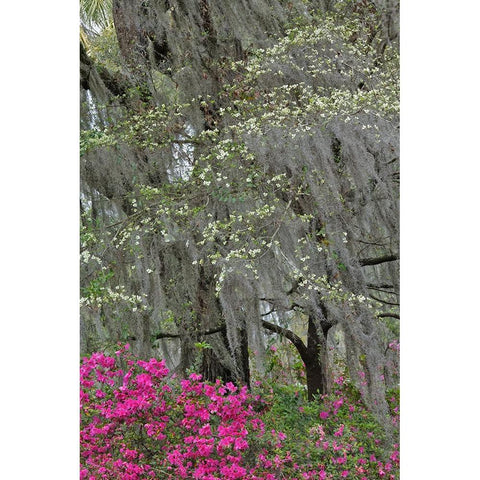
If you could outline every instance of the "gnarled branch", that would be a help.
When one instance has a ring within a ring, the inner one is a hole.
[[[297,349],[299,353],[302,358],[308,354],[307,348],[301,338],[290,330],[286,328],[276,325],[265,320],[262,320],[262,326],[266,329],[284,336],[293,343],[293,344]]]
[[[384,304],[396,306],[399,306],[399,303],[397,302],[391,302],[384,300],[381,299],[371,294],[369,294],[369,297],[376,301],[377,301]]]
[[[154,338],[156,340],[164,338],[179,338],[185,335],[183,334],[177,334],[160,332],[155,335]],[[226,325],[222,325],[218,327],[211,330],[206,331],[197,333],[200,336],[209,335],[221,332],[226,331]]]
[[[361,266],[369,266],[399,260],[399,255],[393,254],[389,255],[385,255],[385,256],[369,258],[359,259],[359,262]]]

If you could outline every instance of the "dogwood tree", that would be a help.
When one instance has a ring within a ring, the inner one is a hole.
[[[389,366],[390,346],[398,322],[399,197],[399,92],[397,7],[393,3],[367,1],[282,1],[230,2],[204,1],[132,2],[113,0],[113,24],[81,44],[82,322],[82,350],[91,351],[100,344],[129,339],[137,354],[147,356],[156,351],[181,372],[195,365],[208,380],[218,378],[248,385],[254,367],[262,374],[266,336],[280,335],[292,342],[305,366],[308,396],[329,391],[334,354],[340,354],[367,402],[376,413],[386,419],[385,384],[394,381]]]

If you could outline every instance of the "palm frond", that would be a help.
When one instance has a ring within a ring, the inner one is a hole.
[[[80,0],[80,20],[82,25],[88,29],[96,30],[105,28],[111,21],[112,15],[112,0]]]

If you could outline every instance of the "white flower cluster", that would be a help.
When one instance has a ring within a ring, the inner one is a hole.
[[[114,290],[110,287],[103,287],[100,294],[86,296],[80,297],[80,307],[88,307],[96,309],[100,308],[103,305],[115,305],[121,302],[125,303],[131,307],[132,311],[143,310],[147,310],[148,306],[143,302],[143,296],[133,294],[127,295],[124,285],[117,285]],[[146,297],[145,293],[144,297]]]

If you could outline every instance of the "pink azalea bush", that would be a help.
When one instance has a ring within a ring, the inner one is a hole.
[[[298,429],[290,434],[283,431],[287,424],[278,420],[272,398],[248,393],[246,388],[218,381],[214,384],[203,382],[199,374],[191,374],[189,378],[180,381],[170,378],[164,362],[154,359],[143,361],[130,356],[127,346],[117,351],[114,357],[99,352],[83,359],[80,371],[81,392],[80,478],[89,480],[104,479],[232,479],[332,479],[343,478],[364,480],[382,478],[392,480],[398,478],[398,449],[394,448],[389,458],[380,459],[377,438],[365,436],[364,444],[359,443],[361,436],[347,416],[360,413],[361,405],[352,405],[341,391],[319,403],[298,408],[292,419],[299,418]]]
[[[167,381],[168,371],[163,361],[152,359],[148,362],[134,359],[124,351],[117,352],[117,358],[109,357],[101,353],[95,353],[84,359],[81,368],[81,478],[92,479],[122,478],[127,479],[154,478],[199,478],[203,479],[276,478],[257,475],[256,470],[264,468],[245,461],[245,453],[256,438],[264,435],[264,425],[254,410],[255,403],[244,387],[239,389],[231,383],[224,385],[218,380],[214,385],[201,381],[201,375],[193,374],[189,378],[176,383]],[[121,369],[119,363],[125,363],[127,368]]]

